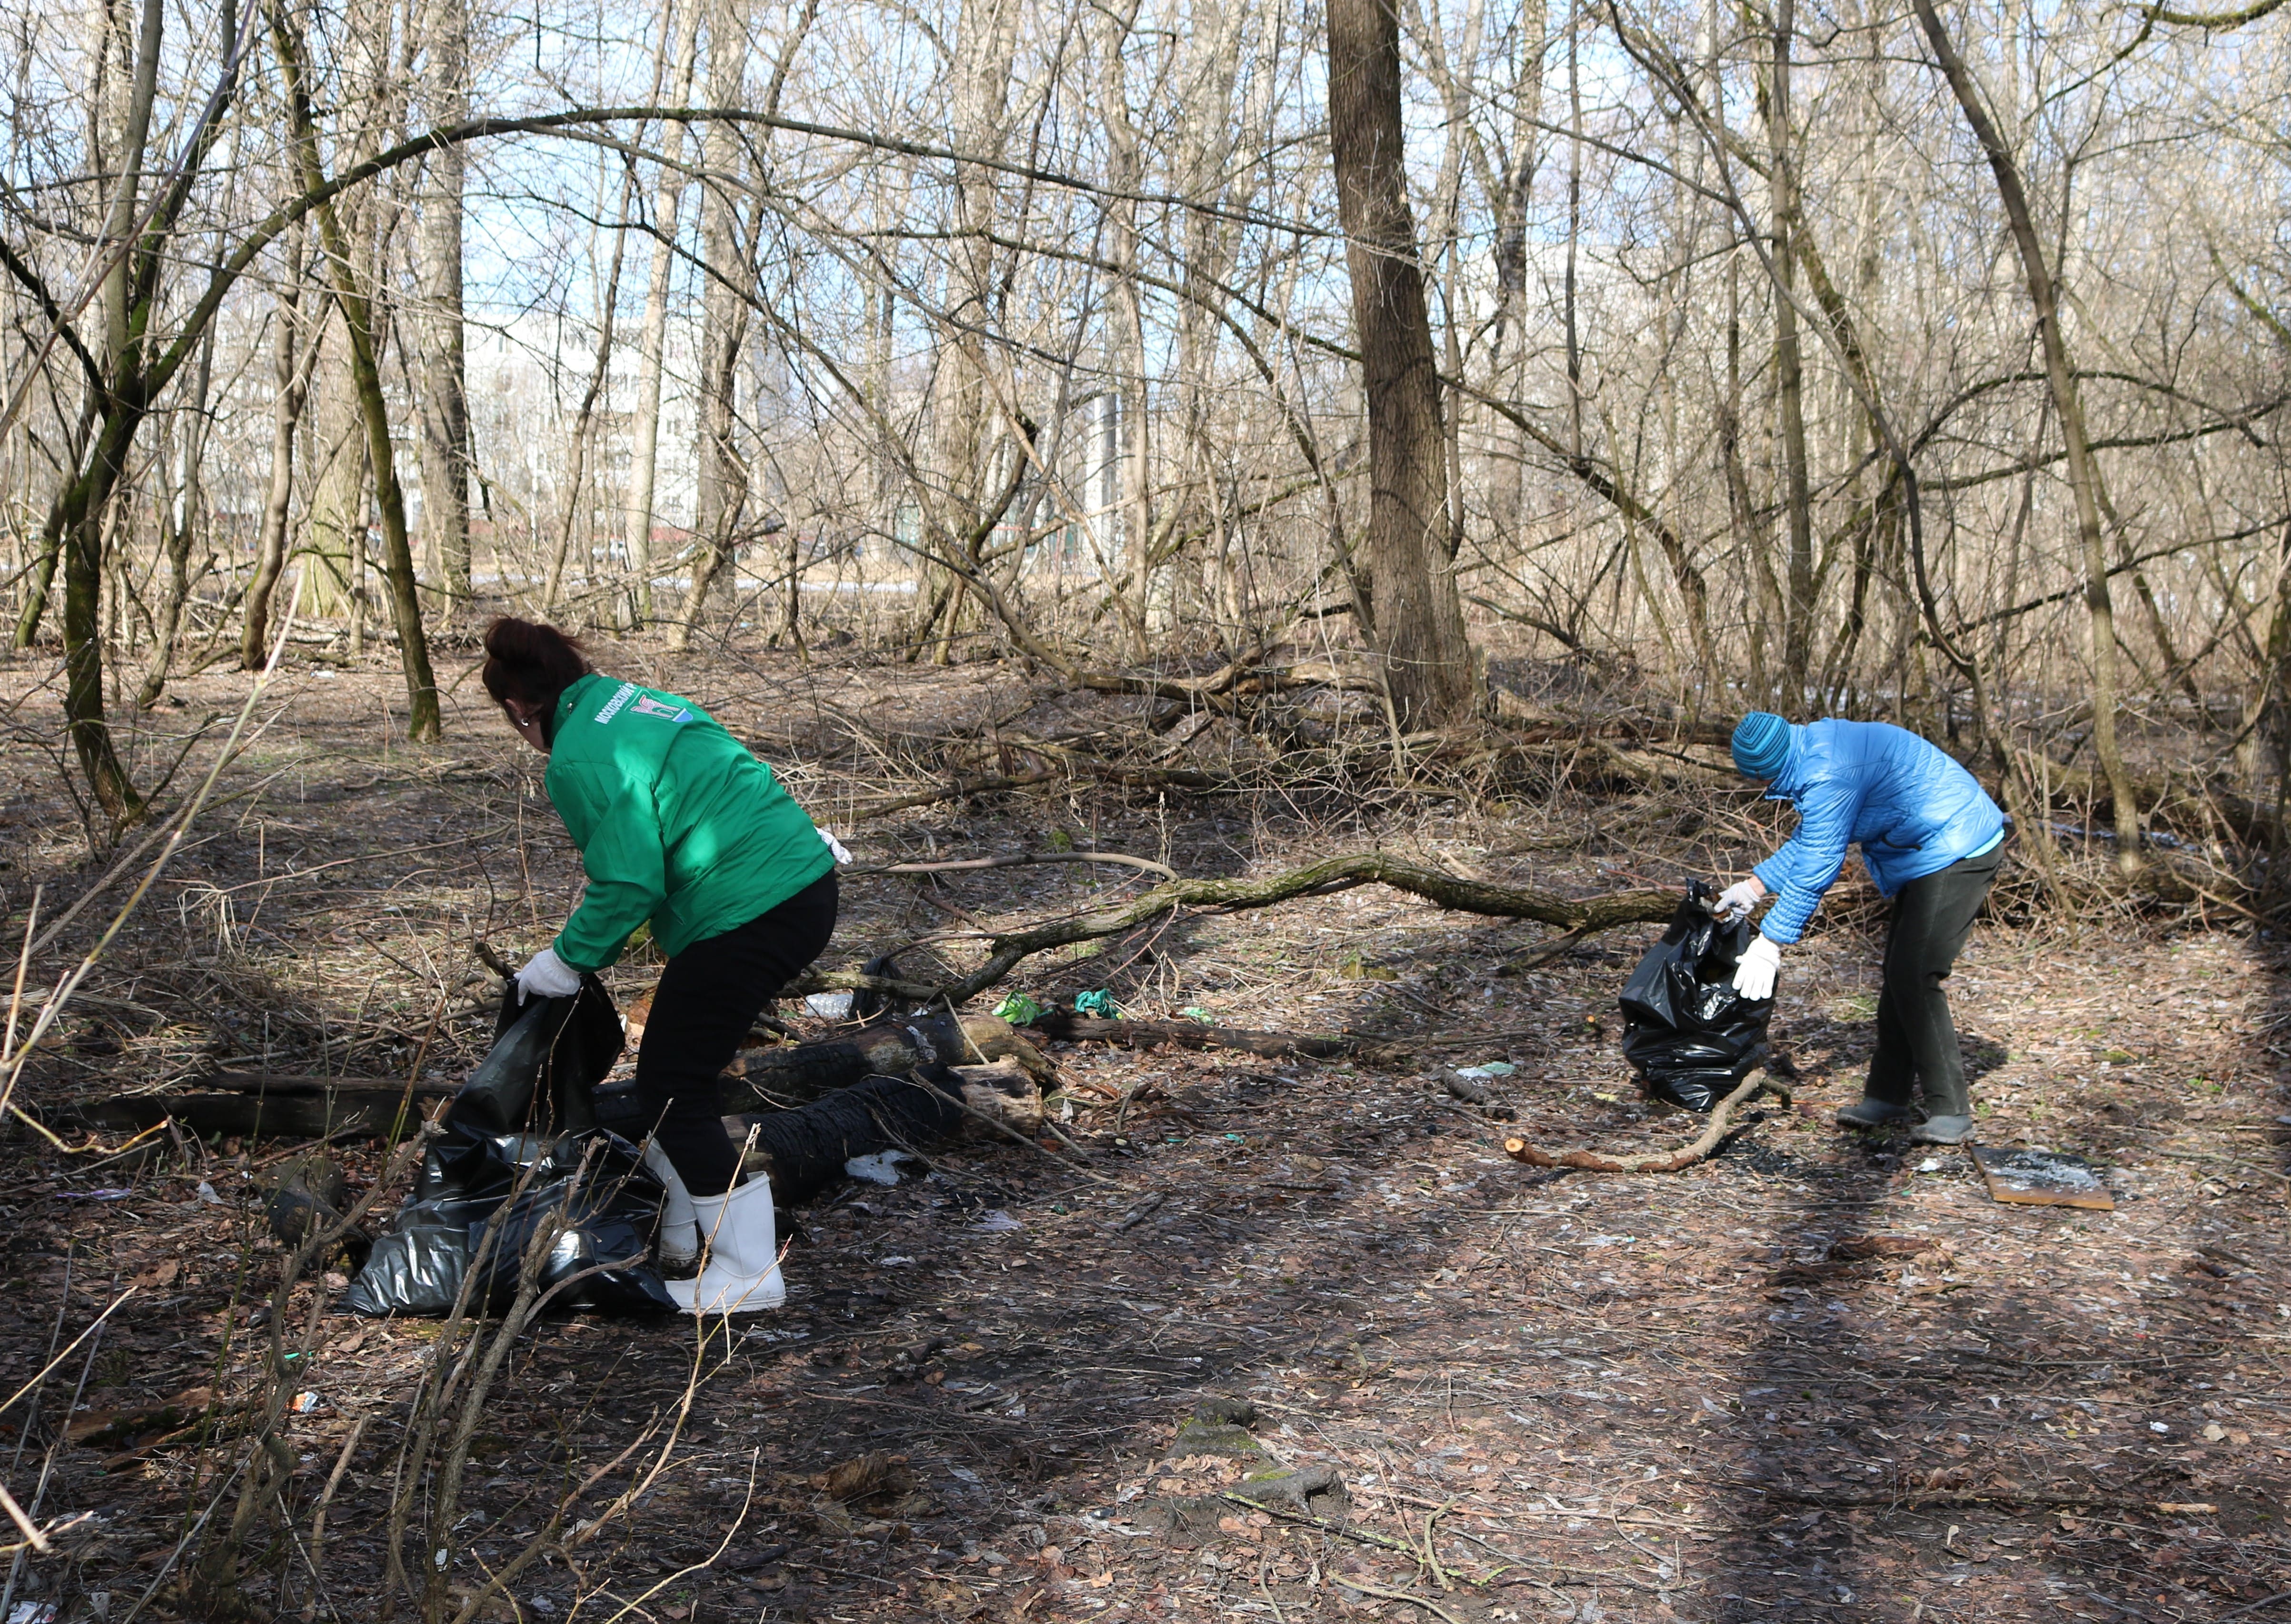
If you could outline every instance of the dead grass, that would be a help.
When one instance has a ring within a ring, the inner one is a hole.
[[[1612,994],[1644,933],[1596,937],[1523,976],[1493,976],[1547,934],[1363,890],[1232,918],[1187,916],[1019,976],[1042,1001],[1109,985],[1134,1012],[1276,1029],[1354,1027],[1419,1038],[1415,1068],[1064,1049],[1068,1125],[1113,1189],[1013,1146],[966,1146],[897,1190],[857,1186],[802,1216],[787,1308],[712,1351],[673,1467],[607,1533],[520,1575],[518,1617],[1049,1619],[1430,1619],[1416,1596],[1459,1620],[2212,1619],[2291,1587],[2283,1224],[2291,1167],[2282,984],[2274,945],[2233,929],[2045,924],[2024,877],[1955,978],[1987,1138],[2079,1151],[2110,1167],[2112,1216],[1992,1206],[1963,1159],[1831,1129],[1871,1039],[1878,904],[1865,885],[1841,886],[1816,937],[1786,961],[1781,1041],[1802,1076],[1799,1112],[1688,1173],[1636,1179],[1527,1171],[1501,1156],[1502,1137],[1625,1149],[1686,1138],[1636,1105],[1619,1058]],[[490,1035],[470,938],[529,952],[563,916],[578,870],[527,756],[457,688],[443,749],[408,752],[383,732],[394,675],[297,669],[277,720],[223,792],[269,784],[208,818],[26,1081],[52,1119],[76,1097],[165,1086],[227,1060],[276,1070],[403,1076],[435,1020],[425,1072],[453,1078]],[[1029,697],[1009,668],[803,667],[776,655],[683,667],[635,648],[615,668],[695,695],[751,740],[866,862],[1073,845],[1147,856],[1190,874],[1253,872],[1377,843],[1492,879],[1587,892],[1733,870],[1769,839],[1771,812],[1743,797],[1394,794],[1378,800],[1156,792],[1092,779],[855,823],[849,815],[945,768]],[[27,1375],[132,1283],[84,1363],[87,1414],[259,1380],[269,1253],[243,1192],[277,1147],[171,1142],[146,1162],[61,1156],[19,1135],[0,1161],[0,1347]],[[672,1411],[694,1369],[688,1329],[575,1318],[545,1322],[516,1347],[472,1452],[455,1586],[510,1558],[575,1483]],[[316,1403],[285,1420],[299,1528],[336,1471],[319,1596],[285,1540],[245,1587],[313,1619],[370,1617],[394,1456],[436,1327],[327,1320],[302,1379]],[[58,1447],[43,1515],[96,1512],[19,1578],[18,1597],[122,1611],[148,1587],[228,1450]],[[1153,1497],[1218,1486],[1202,1461],[1165,1463],[1183,1415],[1205,1393],[1253,1400],[1258,1438],[1282,1461],[1340,1469],[1363,1540],[1239,1508],[1198,1548],[1138,1535],[1132,1515]],[[853,881],[836,961],[911,940],[959,961],[969,932],[1091,904],[1153,879],[1069,866]],[[37,881],[52,911],[100,870],[49,768],[15,745],[6,802],[8,941]],[[0,1424],[20,1499],[63,1422],[78,1358]],[[1486,1121],[1438,1089],[1438,1064],[1503,1057],[1518,1124]],[[897,1496],[837,1500],[811,1479],[871,1450],[904,1458]],[[189,719],[234,707],[245,679],[214,671],[179,686]],[[1026,718],[1037,736],[1100,724],[1130,701],[1086,700]],[[1857,1262],[1830,1256],[1841,1237],[1915,1237]],[[32,969],[42,987],[80,942],[69,933]],[[357,1194],[381,1165],[368,1146],[349,1152]],[[33,693],[12,714],[32,728],[54,701]],[[44,677],[22,663],[6,673],[12,703]]]

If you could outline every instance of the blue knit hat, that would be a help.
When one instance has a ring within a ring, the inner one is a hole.
[[[1778,777],[1788,765],[1792,747],[1791,726],[1781,716],[1766,712],[1751,712],[1744,716],[1733,732],[1731,742],[1732,757],[1739,771],[1748,777],[1770,781]]]

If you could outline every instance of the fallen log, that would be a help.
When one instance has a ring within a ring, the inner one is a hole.
[[[419,1101],[453,1092],[434,1085],[418,1085],[411,1102],[404,1083],[361,1081],[300,1092],[227,1091],[140,1094],[79,1104],[68,1113],[76,1123],[101,1130],[142,1130],[171,1119],[202,1138],[342,1138],[387,1135],[395,1124],[409,1129],[420,1122]]]
[[[1397,1046],[1379,1040],[1343,1033],[1289,1033],[1225,1027],[1186,1021],[1116,1019],[1082,1016],[1063,1011],[1047,1011],[1030,1021],[1026,1031],[1056,1041],[1104,1042],[1123,1047],[1142,1048],[1163,1044],[1191,1049],[1226,1049],[1265,1057],[1302,1057],[1314,1058],[1381,1057],[1399,1053]]]
[[[409,1086],[402,1080],[225,1071],[205,1080],[197,1091],[136,1094],[81,1103],[65,1113],[68,1122],[102,1131],[141,1131],[170,1119],[203,1138],[341,1138],[381,1136],[418,1120],[416,1104],[454,1095],[459,1085],[426,1080]],[[986,1014],[952,1016],[943,1013],[872,1025],[827,1041],[742,1052],[719,1082],[720,1110],[727,1116],[793,1109],[874,1075],[902,1076],[933,1060],[964,1065],[1009,1061],[1019,1066],[1039,1092],[1053,1080],[1053,1070],[1035,1044],[1001,1018]],[[640,1138],[651,1124],[641,1122],[631,1083],[623,1082],[596,1090],[599,1122],[627,1137]]]
[[[1527,1165],[1544,1168],[1564,1168],[1610,1173],[1676,1172],[1709,1158],[1723,1143],[1765,1121],[1763,1115],[1754,1116],[1730,1132],[1730,1120],[1734,1108],[1762,1092],[1772,1093],[1787,1107],[1792,1097],[1786,1088],[1756,1069],[1714,1107],[1703,1132],[1689,1145],[1672,1154],[1653,1153],[1612,1157],[1588,1149],[1572,1150],[1554,1155],[1515,1138],[1505,1140],[1506,1154]]]
[[[968,975],[934,987],[850,970],[812,971],[789,985],[784,997],[831,990],[878,990],[916,1001],[958,1006],[1003,979],[1020,961],[1036,953],[1127,933],[1176,909],[1239,912],[1376,883],[1409,892],[1448,909],[1491,917],[1528,919],[1583,935],[1628,923],[1667,921],[1677,907],[1677,893],[1652,888],[1581,898],[1474,880],[1379,851],[1335,857],[1264,879],[1184,879],[1155,887],[1128,901],[991,937],[985,961]]]
[[[1035,1081],[1014,1057],[987,1065],[921,1067],[912,1076],[872,1076],[793,1109],[746,1114],[726,1124],[749,1143],[744,1166],[769,1177],[776,1204],[798,1205],[843,1181],[848,1161],[891,1150],[919,1152],[950,1138],[993,1136],[993,1122],[1023,1134],[1040,1127],[1044,1113]]]
[[[983,1014],[953,1017],[943,1011],[927,1016],[881,1021],[826,1041],[744,1051],[719,1082],[720,1108],[727,1115],[794,1108],[875,1075],[903,1076],[931,1060],[955,1065],[1015,1059],[1041,1086],[1053,1075],[1049,1063],[1033,1042],[998,1017]]]

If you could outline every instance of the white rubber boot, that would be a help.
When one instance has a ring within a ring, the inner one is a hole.
[[[668,1157],[655,1140],[647,1139],[643,1157],[644,1166],[663,1182],[667,1192],[655,1246],[659,1265],[664,1274],[688,1275],[695,1273],[701,1246],[694,1200]]]
[[[690,1314],[724,1315],[776,1308],[784,1302],[786,1292],[778,1261],[774,1209],[768,1180],[758,1177],[720,1197],[692,1197],[699,1233],[706,1246],[705,1263],[696,1279],[666,1282],[668,1290],[681,1308]]]

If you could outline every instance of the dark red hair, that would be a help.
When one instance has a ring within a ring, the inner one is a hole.
[[[553,625],[502,615],[492,621],[483,638],[486,656],[480,676],[489,695],[506,709],[510,701],[538,709],[544,731],[551,731],[557,702],[566,689],[592,671],[578,641]]]

